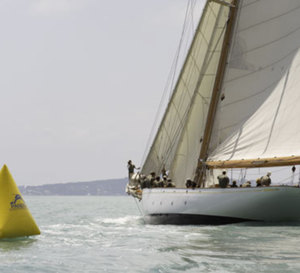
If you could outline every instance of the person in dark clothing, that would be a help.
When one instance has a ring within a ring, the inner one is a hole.
[[[159,177],[161,176],[157,176],[156,179],[155,183],[156,181],[156,185],[154,186],[161,188],[165,187],[164,186],[163,180]]]
[[[167,182],[167,177],[165,174],[163,177],[163,181],[162,179],[163,183],[163,187],[167,187],[168,181]]]
[[[186,182],[186,188],[191,188],[192,187],[192,183],[191,179],[187,179]]]
[[[175,187],[175,186],[171,179],[169,177],[167,180],[168,182],[166,187]]]
[[[256,181],[256,187],[262,187],[262,183],[261,178],[258,178]]]
[[[218,178],[220,188],[227,188],[229,184],[229,179],[227,175],[226,174],[226,170],[223,170],[222,175],[220,175],[216,178]]]
[[[197,184],[195,181],[192,181],[192,183],[191,188],[194,189],[196,188]]]
[[[234,180],[232,183],[231,187],[234,188],[238,187],[237,184],[238,183]]]
[[[129,177],[130,180],[133,174],[134,174],[134,170],[136,169],[138,170],[141,168],[136,168],[134,164],[133,164],[131,160],[129,160],[127,165]]]

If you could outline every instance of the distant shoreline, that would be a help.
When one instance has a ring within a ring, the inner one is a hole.
[[[118,179],[102,180],[83,182],[73,182],[65,183],[49,184],[34,186],[19,186],[19,189],[23,195],[38,196],[122,196],[126,195],[125,189],[127,182],[127,178],[122,178]]]

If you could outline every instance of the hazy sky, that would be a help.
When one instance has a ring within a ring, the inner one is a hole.
[[[0,124],[1,130],[0,153],[0,164],[7,164],[18,185],[30,185],[76,181],[85,181],[110,178],[118,178],[127,176],[126,162],[131,158],[137,165],[141,162],[153,122],[179,41],[188,0],[116,0],[112,1],[94,0],[0,0],[0,71],[1,75]]]

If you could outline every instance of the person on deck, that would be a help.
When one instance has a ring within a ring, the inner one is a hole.
[[[192,186],[192,180],[191,179],[187,179],[185,185],[186,183],[186,188],[191,188]]]
[[[246,181],[246,182],[242,184],[243,189],[244,188],[249,187],[251,187],[251,181]]]
[[[191,188],[194,189],[196,188],[197,184],[196,182],[192,180],[192,184]]]
[[[133,164],[131,160],[129,160],[127,166],[129,175],[129,179],[131,179],[132,175],[134,174],[134,170],[136,169],[138,170],[141,168],[136,168],[134,164]]]
[[[237,184],[238,183],[234,180],[232,183],[233,184],[229,187],[234,188],[238,187]]]
[[[257,178],[256,183],[256,187],[262,187],[262,179],[261,178]]]
[[[156,179],[156,173],[155,172],[151,172],[150,175],[149,180],[150,178],[150,188],[151,188],[155,187]]]
[[[229,184],[229,179],[227,175],[226,174],[226,170],[223,170],[222,173],[222,175],[220,175],[216,178],[218,178],[220,188],[227,188]]]
[[[190,188],[194,189],[196,186],[196,182],[192,181],[189,177],[186,181],[186,188]]]
[[[268,172],[267,175],[266,175],[261,178],[261,182],[262,186],[270,186],[271,182],[271,177],[270,179],[271,173],[272,172]]]
[[[160,187],[158,188],[163,187],[163,183],[160,177],[161,176],[157,176],[154,182],[154,187]]]
[[[157,176],[153,182],[153,188],[159,187],[158,186],[158,185],[160,177]]]
[[[140,185],[141,189],[146,188],[146,176],[142,174],[141,174],[139,182],[140,182]]]
[[[168,178],[167,180],[168,182],[166,187],[175,187],[174,183],[172,182],[171,178]]]
[[[164,166],[163,169],[161,171],[161,176],[163,177],[164,176],[168,176],[168,172],[165,168]]]
[[[165,174],[163,177],[163,183],[164,187],[167,187],[168,181],[167,182],[167,177]]]

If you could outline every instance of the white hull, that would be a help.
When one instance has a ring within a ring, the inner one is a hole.
[[[276,187],[248,188],[206,189],[185,189],[163,188],[144,189],[141,203],[145,216],[146,223],[165,224],[171,223],[178,224],[195,224],[226,223],[244,221],[296,221],[300,220],[300,188],[296,187],[280,186]]]

